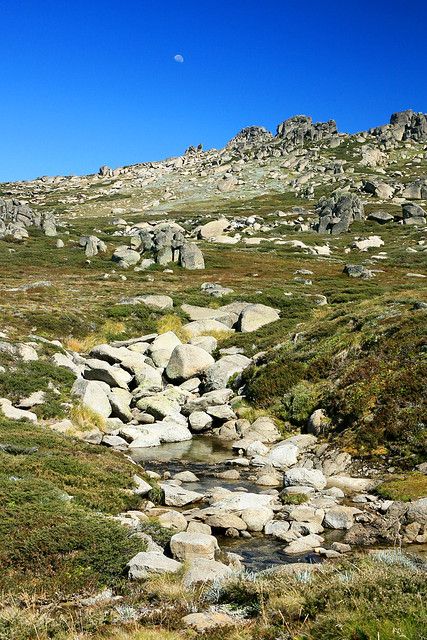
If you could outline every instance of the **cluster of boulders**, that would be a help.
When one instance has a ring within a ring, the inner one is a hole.
[[[138,265],[137,270],[145,269],[155,263],[166,266],[172,263],[179,263],[184,269],[196,270],[205,268],[204,258],[201,249],[193,242],[186,240],[184,228],[173,222],[164,222],[151,225],[145,222],[136,224],[115,234],[129,236],[131,245],[124,245],[117,248],[113,254],[113,261],[117,262],[120,267],[125,268]]]
[[[381,499],[370,493],[377,483],[371,479],[347,475],[351,460],[348,454],[335,451],[327,445],[319,443],[314,435],[299,435],[283,440],[270,418],[263,418],[248,426],[246,433],[234,446],[244,448],[244,455],[230,460],[230,470],[217,473],[218,486],[202,493],[191,488],[201,480],[191,471],[178,472],[172,477],[149,471],[148,476],[158,482],[163,496],[163,507],[157,507],[148,501],[144,511],[120,514],[119,520],[137,532],[147,520],[153,517],[173,534],[167,549],[150,548],[131,559],[128,566],[130,579],[144,578],[153,573],[176,572],[186,565],[183,581],[186,586],[226,579],[241,569],[241,557],[220,551],[217,537],[248,538],[261,533],[283,543],[285,552],[299,560],[314,552],[327,558],[337,558],[350,551],[354,545],[367,546],[380,543],[413,542],[424,544],[427,540],[427,498],[407,504]],[[256,492],[242,488],[231,490],[221,486],[221,479],[238,483],[244,470],[250,467],[258,471],[250,478],[260,489]],[[340,541],[327,535],[332,529],[341,532]],[[146,482],[142,490],[149,494],[149,486]]]
[[[83,434],[84,438],[122,450],[157,446],[165,442],[180,442],[191,439],[194,433],[211,431],[229,439],[230,420],[237,419],[230,403],[233,393],[226,387],[231,377],[239,375],[252,361],[234,348],[219,351],[221,356],[215,360],[212,354],[217,348],[217,336],[230,334],[234,331],[250,332],[280,318],[277,311],[268,306],[241,302],[236,302],[214,309],[186,305],[182,307],[191,320],[182,329],[188,341],[184,343],[173,331],[148,335],[118,343],[97,345],[86,357],[72,352],[54,354],[56,365],[68,367],[77,377],[72,392],[85,407],[99,415],[106,421],[105,433],[99,429]],[[134,300],[124,299],[125,304],[144,304],[157,311],[172,309],[173,301],[168,296],[146,295]],[[68,420],[55,427],[65,432],[73,431],[73,424]]]
[[[243,129],[233,138],[229,141],[226,148],[232,151],[241,151],[248,147],[255,145],[262,145],[269,143],[273,140],[273,135],[266,128],[257,126],[250,126]]]
[[[55,216],[51,213],[47,212],[41,213],[33,211],[27,203],[14,199],[6,199],[0,198],[0,238],[10,237],[17,240],[22,240],[28,237],[28,228],[33,227],[43,230],[46,236],[57,236]]]
[[[288,119],[277,126],[277,137],[284,139],[292,146],[301,146],[308,141],[317,141],[337,135],[337,128],[336,123],[333,119],[326,122],[313,122],[311,116],[299,115]]]
[[[107,247],[106,243],[101,240],[96,236],[92,235],[87,236],[82,236],[79,241],[79,245],[84,248],[85,254],[88,258],[96,256],[99,252],[104,253],[107,251]]]
[[[410,202],[402,204],[403,224],[408,225],[426,225],[427,213],[420,205]]]
[[[359,197],[353,194],[343,193],[338,192],[329,197],[322,198],[319,202],[316,209],[319,217],[319,221],[315,227],[317,233],[328,233],[335,235],[348,231],[353,221],[362,221],[365,217],[363,204]]]
[[[381,143],[388,148],[392,147],[396,142],[408,140],[412,140],[418,142],[423,142],[427,141],[427,114],[414,112],[413,110],[405,110],[407,111],[397,112],[391,115],[390,120],[390,124],[381,126],[370,130],[369,133],[379,138]]]

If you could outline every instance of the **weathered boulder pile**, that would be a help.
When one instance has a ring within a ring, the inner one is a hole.
[[[137,224],[119,231],[114,235],[122,235],[130,237],[129,245],[124,245],[117,248],[113,255],[113,261],[117,262],[123,269],[138,265],[138,269],[145,269],[155,263],[165,266],[171,263],[179,263],[183,268],[193,270],[204,269],[205,265],[202,252],[196,244],[187,240],[185,236],[185,230],[179,224],[164,222],[153,225],[146,223]]]
[[[348,231],[353,221],[361,221],[365,218],[364,211],[364,207],[359,197],[353,194],[340,193],[336,193],[328,198],[323,198],[318,202],[317,210],[319,217],[319,221],[315,228],[318,233],[329,233],[333,235]]]
[[[297,115],[282,122],[277,128],[277,137],[282,139],[288,144],[292,146],[301,146],[308,141],[317,141],[332,137],[337,134],[337,126],[335,120],[330,120],[327,122],[313,122],[311,117],[303,115]]]
[[[39,213],[32,210],[27,203],[14,199],[6,199],[0,198],[0,239],[9,236],[17,240],[22,240],[28,237],[28,228],[34,227],[43,230],[46,236],[57,236],[55,216],[49,212]]]

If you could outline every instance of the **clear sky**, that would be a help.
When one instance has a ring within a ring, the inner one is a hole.
[[[319,120],[335,118],[340,130],[352,132],[388,122],[390,112],[409,108],[427,112],[427,0],[299,0],[0,0],[0,181],[32,178],[43,175],[94,173],[102,163],[114,167],[181,154],[188,145],[202,143],[205,148],[222,146],[242,127],[255,124],[274,130],[279,122],[295,114],[308,114]],[[181,55],[185,61],[175,61],[174,56]]]

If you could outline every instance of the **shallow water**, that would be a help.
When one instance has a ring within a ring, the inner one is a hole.
[[[254,534],[252,538],[247,539],[241,538],[234,539],[222,537],[218,537],[220,546],[223,551],[238,553],[243,559],[244,566],[249,570],[258,572],[278,565],[303,562],[306,563],[317,563],[323,561],[319,555],[312,553],[308,553],[301,555],[292,555],[286,554],[283,550],[286,543],[277,540],[270,536],[265,536],[261,534]]]
[[[147,463],[179,461],[186,463],[192,462],[204,465],[212,465],[217,464],[233,457],[231,443],[222,441],[211,436],[197,436],[192,439],[184,442],[168,443],[155,447],[131,450],[131,456],[134,461],[142,464]]]
[[[234,491],[241,487],[253,493],[262,493],[264,489],[248,478],[256,474],[256,470],[252,468],[233,466],[226,462],[235,457],[230,442],[224,442],[213,436],[195,436],[189,441],[174,443],[167,443],[157,447],[131,450],[131,458],[146,469],[162,474],[167,471],[172,475],[182,471],[191,471],[199,478],[199,482],[183,483],[184,488],[202,493],[206,493],[216,487],[222,487]],[[236,553],[242,556],[244,566],[249,570],[258,571],[282,564],[301,562],[317,563],[322,561],[321,557],[313,553],[298,555],[288,555],[283,550],[286,543],[261,534],[253,534],[252,538],[230,538],[223,536],[217,536],[222,550]],[[404,551],[427,560],[427,545],[408,545]],[[233,468],[240,472],[240,478],[236,480],[227,480],[215,477],[219,472]],[[345,532],[330,530],[321,534],[326,538],[325,546],[336,540],[341,541]]]
[[[210,436],[198,436],[189,441],[178,443],[169,443],[156,447],[141,449],[135,449],[131,454],[132,460],[144,466],[145,470],[150,470],[162,474],[167,471],[173,475],[182,471],[191,471],[199,478],[199,482],[183,483],[183,488],[198,492],[205,493],[216,487],[223,487],[230,490],[235,490],[240,487],[255,493],[261,493],[264,489],[248,478],[256,474],[255,468],[242,467],[231,465],[228,461],[235,457],[229,442],[225,442]],[[217,473],[236,468],[240,473],[240,480],[228,480],[216,477]]]

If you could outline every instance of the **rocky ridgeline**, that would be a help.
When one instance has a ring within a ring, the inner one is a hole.
[[[50,213],[41,213],[35,212],[30,208],[28,204],[15,199],[6,199],[0,198],[0,238],[10,237],[16,240],[22,240],[28,237],[28,228],[35,227],[43,230],[46,236],[57,236],[55,216]]]

